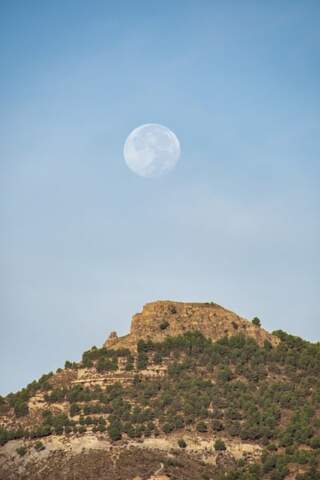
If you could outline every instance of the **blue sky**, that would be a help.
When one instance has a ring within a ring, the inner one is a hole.
[[[62,1],[48,2],[1,1],[0,9],[0,247],[1,393],[18,389],[48,371],[63,365],[66,359],[77,360],[84,349],[101,344],[111,330],[127,333],[131,317],[145,302],[157,299],[215,301],[249,318],[258,315],[267,329],[282,329],[315,341],[320,339],[319,275],[320,181],[320,6],[318,1],[178,1],[149,2]],[[182,156],[173,173],[156,180],[137,177],[126,167],[121,151],[129,131],[143,123],[162,123],[174,131],[181,142]]]

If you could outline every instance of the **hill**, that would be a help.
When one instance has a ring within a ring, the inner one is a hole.
[[[66,362],[65,368],[46,374],[20,391],[0,399],[0,480],[73,479],[100,480],[169,480],[221,479],[230,480],[280,479],[320,480],[320,345],[310,343],[281,331],[269,333],[262,329],[258,318],[251,322],[215,304],[164,302],[148,303],[140,313],[133,317],[130,334],[119,338],[113,333],[102,348],[93,347],[84,353],[80,362]]]

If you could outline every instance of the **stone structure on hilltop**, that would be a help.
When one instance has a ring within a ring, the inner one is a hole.
[[[239,334],[243,334],[251,337],[255,339],[259,345],[263,345],[266,339],[273,345],[279,344],[279,339],[266,331],[262,328],[254,325],[249,321],[226,309],[215,303],[189,303],[170,301],[158,301],[145,304],[141,312],[134,315],[132,319],[130,334],[119,338],[113,331],[104,345],[109,348],[128,348],[135,351],[137,342],[141,339],[145,340],[150,339],[154,341],[161,341],[167,336],[174,336],[182,334],[188,331],[199,331],[207,337],[215,341],[225,336],[233,336]]]

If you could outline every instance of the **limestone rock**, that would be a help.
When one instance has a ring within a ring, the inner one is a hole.
[[[132,319],[130,334],[123,337],[118,337],[112,334],[106,342],[104,346],[115,348],[127,348],[135,350],[137,342],[141,339],[147,340],[160,341],[169,335],[174,336],[182,334],[188,331],[199,331],[204,335],[215,341],[225,336],[233,336],[239,334],[243,334],[251,337],[255,339],[259,345],[263,345],[264,341],[267,340],[273,345],[279,344],[279,339],[266,331],[262,328],[254,325],[249,321],[215,303],[189,303],[170,301],[157,301],[145,304],[141,312],[135,314]]]
[[[105,346],[109,348],[110,347],[111,347],[117,343],[119,337],[118,336],[116,331],[112,331],[109,336],[106,342],[105,341]]]

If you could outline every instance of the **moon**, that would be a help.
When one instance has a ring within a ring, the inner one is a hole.
[[[181,152],[180,144],[176,135],[168,128],[159,124],[153,124],[151,123],[142,125],[136,128],[130,133],[125,142],[123,152],[125,161],[128,167],[135,173],[143,177],[156,178],[161,176],[172,170],[178,162]]]

